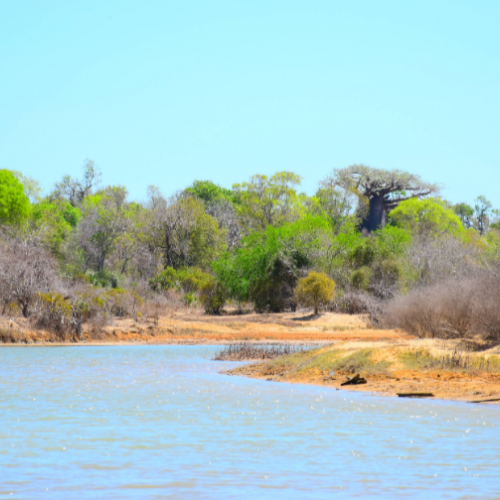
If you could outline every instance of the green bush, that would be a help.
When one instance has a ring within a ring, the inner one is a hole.
[[[352,273],[351,280],[351,285],[356,289],[360,289],[367,290],[369,286],[371,278],[373,273],[371,268],[367,266],[363,266]]]
[[[226,292],[222,284],[215,280],[213,280],[204,284],[200,292],[200,299],[205,308],[205,311],[207,314],[216,315],[220,314],[225,304],[226,300]]]
[[[212,276],[202,271],[198,268],[183,268],[176,270],[170,267],[168,267],[149,281],[149,283],[152,289],[158,292],[165,291],[172,289],[183,293],[188,294],[200,291],[204,286],[212,280]]]

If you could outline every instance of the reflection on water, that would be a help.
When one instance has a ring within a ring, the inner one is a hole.
[[[500,438],[498,427],[500,408],[434,401],[410,401],[308,386],[268,382],[221,375],[216,372],[236,364],[209,361],[216,346],[119,346],[115,347],[45,347],[0,348],[0,496],[22,499],[50,498],[143,499],[265,498],[276,499],[387,498],[500,498]]]

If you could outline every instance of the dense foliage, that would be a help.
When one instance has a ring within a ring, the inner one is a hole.
[[[220,314],[228,302],[239,308],[249,303],[259,312],[278,312],[307,307],[354,312],[362,310],[384,310],[383,304],[394,303],[450,280],[471,279],[481,273],[493,277],[500,257],[500,213],[481,195],[471,205],[463,202],[455,205],[437,196],[438,188],[407,172],[379,170],[360,165],[337,170],[324,178],[313,197],[300,192],[301,177],[289,172],[278,172],[271,176],[257,175],[228,189],[207,180],[199,181],[167,198],[158,187],[150,186],[146,203],[132,202],[123,186],[99,187],[100,174],[93,162],[87,161],[81,180],[66,176],[47,196],[40,196],[37,182],[18,173],[0,169],[0,217],[2,254],[0,260],[0,303],[3,314],[38,315],[40,325],[53,323],[59,331],[70,325],[77,332],[85,320],[104,321],[115,314],[150,315],[156,321],[173,300],[188,306],[201,304],[209,314]]]

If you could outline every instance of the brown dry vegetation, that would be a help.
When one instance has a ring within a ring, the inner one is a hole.
[[[256,313],[238,314],[234,310],[223,316],[207,316],[202,310],[194,308],[181,308],[157,319],[149,317],[136,321],[131,318],[113,317],[111,324],[100,326],[89,323],[83,324],[83,334],[86,342],[136,342],[156,344],[195,344],[202,343],[223,344],[236,342],[292,342],[327,343],[346,340],[358,340],[397,339],[407,336],[402,331],[374,329],[369,324],[366,316],[329,313],[317,316],[301,313],[260,314]],[[13,342],[22,343],[60,342],[60,337],[43,330],[32,327],[28,320],[18,317],[11,321],[5,317],[0,317],[0,341],[9,343]],[[66,340],[76,342],[80,341],[76,335],[72,335]]]

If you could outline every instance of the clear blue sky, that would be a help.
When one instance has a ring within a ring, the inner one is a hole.
[[[443,194],[453,201],[470,201],[481,193],[500,206],[498,191],[500,176],[500,1],[425,1],[287,0],[209,1],[3,0],[0,6],[0,168],[15,169],[40,180],[46,191],[65,174],[80,175],[84,159],[93,159],[103,172],[104,184],[125,184],[134,199],[144,199],[147,186],[155,183],[168,195],[198,179],[209,179],[228,187],[257,173],[269,174],[288,169],[304,177],[303,189],[310,194],[331,169],[361,163],[380,168],[410,170],[427,180],[446,184]]]

